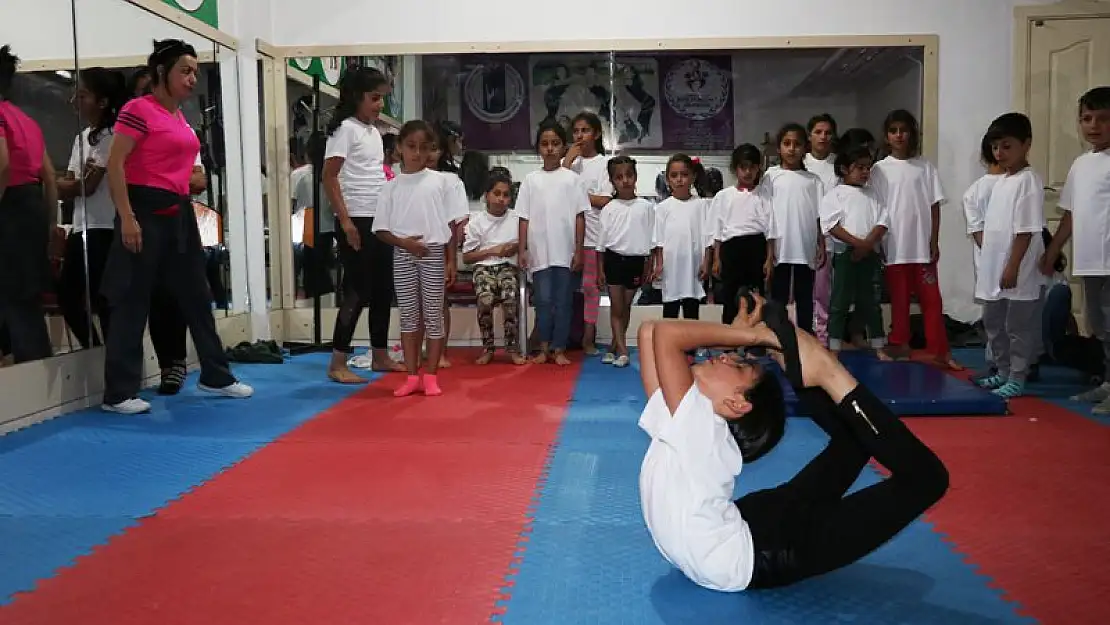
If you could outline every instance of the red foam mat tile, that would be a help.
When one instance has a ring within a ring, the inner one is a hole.
[[[393,624],[486,623],[500,594],[505,567],[512,560],[518,524],[481,522],[357,523],[338,521],[295,522],[266,520],[202,521],[152,518],[139,529],[120,536],[74,567],[41,584],[38,591],[20,596],[0,612],[0,623],[15,625],[54,625],[77,623],[88,625],[197,625],[387,623]]]
[[[1010,402],[1013,415],[1001,418],[915,419],[906,423],[943,459],[952,477],[949,494],[927,516],[942,532],[1012,599],[1023,606],[1024,611],[1046,624],[1091,625],[1110,623],[1110,500],[1105,496],[1110,479],[1110,429],[1056,406],[1030,397]]]

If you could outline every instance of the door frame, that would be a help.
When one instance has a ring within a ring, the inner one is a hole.
[[[1028,114],[1030,98],[1028,77],[1030,72],[1032,30],[1036,21],[1055,19],[1059,20],[1097,18],[1110,18],[1110,2],[1103,0],[1065,0],[1051,4],[1015,6],[1014,11],[1014,19],[1012,77],[1012,102],[1013,110]]]

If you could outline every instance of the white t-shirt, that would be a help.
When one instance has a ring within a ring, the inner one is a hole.
[[[436,171],[425,169],[418,172],[409,174],[399,172],[391,182],[384,186],[378,200],[377,212],[373,226],[375,232],[387,231],[400,238],[421,236],[424,244],[448,244],[452,235],[452,224],[469,215],[465,195],[460,199],[453,181],[457,176],[449,176]]]
[[[706,296],[698,274],[707,247],[712,244],[712,236],[707,231],[710,223],[709,200],[696,197],[681,201],[673,196],[657,204],[654,222],[653,247],[661,247],[663,256],[662,277],[663,302],[669,302],[690,298],[699,299]]]
[[[710,208],[710,234],[715,241],[723,242],[736,237],[757,234],[769,235],[773,228],[773,215],[771,203],[764,193],[766,189],[744,190],[732,186],[724,189],[713,197]]]
[[[609,158],[606,154],[598,154],[588,159],[580,157],[573,162],[572,168],[579,176],[588,194],[598,196],[613,196],[613,189],[607,169]],[[584,248],[593,250],[597,244],[597,238],[600,231],[600,216],[603,210],[591,207],[585,214],[585,229]]]
[[[560,167],[550,171],[540,170],[529,173],[520,186],[515,206],[519,219],[528,221],[528,272],[533,273],[552,267],[571,267],[576,247],[576,224],[578,215],[591,210],[586,189],[578,175],[570,169]]]
[[[975,298],[982,301],[1013,300],[1033,301],[1039,299],[1045,281],[1036,264],[1045,251],[1041,234],[1045,223],[1043,210],[1044,196],[1043,181],[1030,166],[1015,174],[1005,176],[994,185],[984,218],[983,239],[979,271],[976,279]],[[1032,234],[1031,241],[1021,261],[1016,288],[1003,290],[999,283],[1011,253],[1014,237],[1018,234]]]
[[[983,231],[983,225],[986,209],[990,199],[993,188],[1004,176],[1000,174],[985,174],[973,183],[963,195],[963,206],[967,227],[967,235]],[[981,250],[979,246],[973,244],[973,268],[978,274],[981,256]]]
[[[819,159],[811,153],[807,153],[804,158],[803,162],[805,169],[817,175],[822,181],[826,188],[831,190],[841,183],[835,168],[836,154],[831,153],[824,159]]]
[[[706,588],[721,591],[742,591],[750,584],[754,566],[754,546],[750,529],[732,499],[736,479],[743,466],[742,455],[723,418],[716,415],[711,402],[694,384],[689,390],[672,417],[661,390],[654,393],[641,414],[639,425],[652,439],[640,470],[640,496],[645,522],[656,546],[665,558],[694,582]]]
[[[467,253],[506,244],[517,243],[519,238],[519,218],[515,211],[510,209],[500,216],[495,216],[484,210],[479,212],[471,212],[466,228],[462,252]],[[487,258],[477,262],[476,265],[495,265],[504,263],[517,264],[517,254],[510,257]]]
[[[840,184],[826,195],[822,201],[820,209],[821,231],[829,235],[832,246],[831,253],[845,252],[849,245],[837,238],[831,231],[838,224],[852,236],[862,239],[866,238],[876,226],[889,227],[889,215],[873,190],[867,187],[858,187],[846,184]]]
[[[384,166],[384,149],[381,135],[377,128],[369,124],[365,124],[350,116],[342,122],[338,129],[326,140],[325,159],[338,157],[345,159],[338,175],[341,192],[350,217],[375,217],[379,196],[386,181]]]
[[[1058,203],[1060,209],[1071,212],[1073,227],[1072,257],[1070,261],[1073,276],[1110,276],[1110,149],[1099,152],[1090,151],[1079,156],[1072,164]]]
[[[887,265],[908,264],[927,264],[931,262],[930,240],[932,225],[932,205],[946,202],[938,171],[933,164],[921,156],[903,160],[889,156],[872,166],[870,183],[889,212],[891,224],[883,243]]]
[[[642,198],[635,198],[631,200],[613,199],[601,213],[599,234],[596,246],[597,251],[603,252],[607,249],[624,256],[648,256],[652,249],[656,208],[650,201]]]
[[[806,170],[789,170],[776,166],[768,169],[761,182],[759,192],[770,199],[773,213],[773,229],[770,238],[775,239],[775,264],[791,264],[806,265],[816,269],[817,247],[820,234],[820,203],[826,192],[824,184],[817,175]]]
[[[116,210],[110,194],[109,184],[105,173],[94,192],[87,197],[78,196],[74,199],[73,232],[82,232],[86,229],[113,229]],[[85,128],[74,140],[67,169],[79,180],[84,174],[84,161],[92,160],[97,167],[103,168],[107,166],[109,152],[112,141],[112,129],[105,129],[100,132],[98,144],[92,147],[89,142],[90,128]]]

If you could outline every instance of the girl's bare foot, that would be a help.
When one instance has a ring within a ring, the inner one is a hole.
[[[528,360],[521,354],[517,353],[511,353],[510,357],[513,364],[518,366],[522,365],[527,364]]]
[[[962,365],[953,359],[948,354],[943,356],[939,356],[934,359],[934,363],[938,366],[952,371],[959,372],[966,370]]]
[[[532,364],[546,364],[548,358],[548,354],[544,351],[541,351],[532,358]]]
[[[494,352],[490,351],[485,351],[476,359],[475,363],[479,365],[487,365],[493,360],[494,356]]]
[[[892,362],[893,358],[887,353],[885,349],[877,349],[875,352],[878,360],[886,362]]]
[[[328,374],[327,374],[330,379],[341,384],[363,384],[368,381],[346,368],[336,368],[334,369],[329,369]]]
[[[436,368],[442,369],[449,368],[452,366],[449,360],[444,355],[440,357],[438,367]]]
[[[888,346],[885,350],[886,354],[893,360],[905,360],[909,358],[911,354],[911,350],[907,347],[899,346]]]
[[[572,364],[570,359],[566,357],[565,353],[558,351],[554,353],[554,364],[561,366],[567,366]]]

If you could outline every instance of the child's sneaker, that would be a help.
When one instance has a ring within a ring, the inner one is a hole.
[[[976,385],[983,389],[994,390],[998,389],[1007,383],[1007,380],[998,374],[993,374],[980,378],[975,381]]]
[[[1022,396],[1024,393],[1024,383],[1013,380],[1008,380],[1007,382],[992,392],[996,395],[1004,399],[1010,399]]]
[[[625,355],[620,355],[614,360],[613,365],[619,368],[626,367],[630,364],[630,360],[629,356]]]
[[[616,354],[610,352],[606,352],[602,357],[601,362],[604,364],[614,364],[617,358]]]

